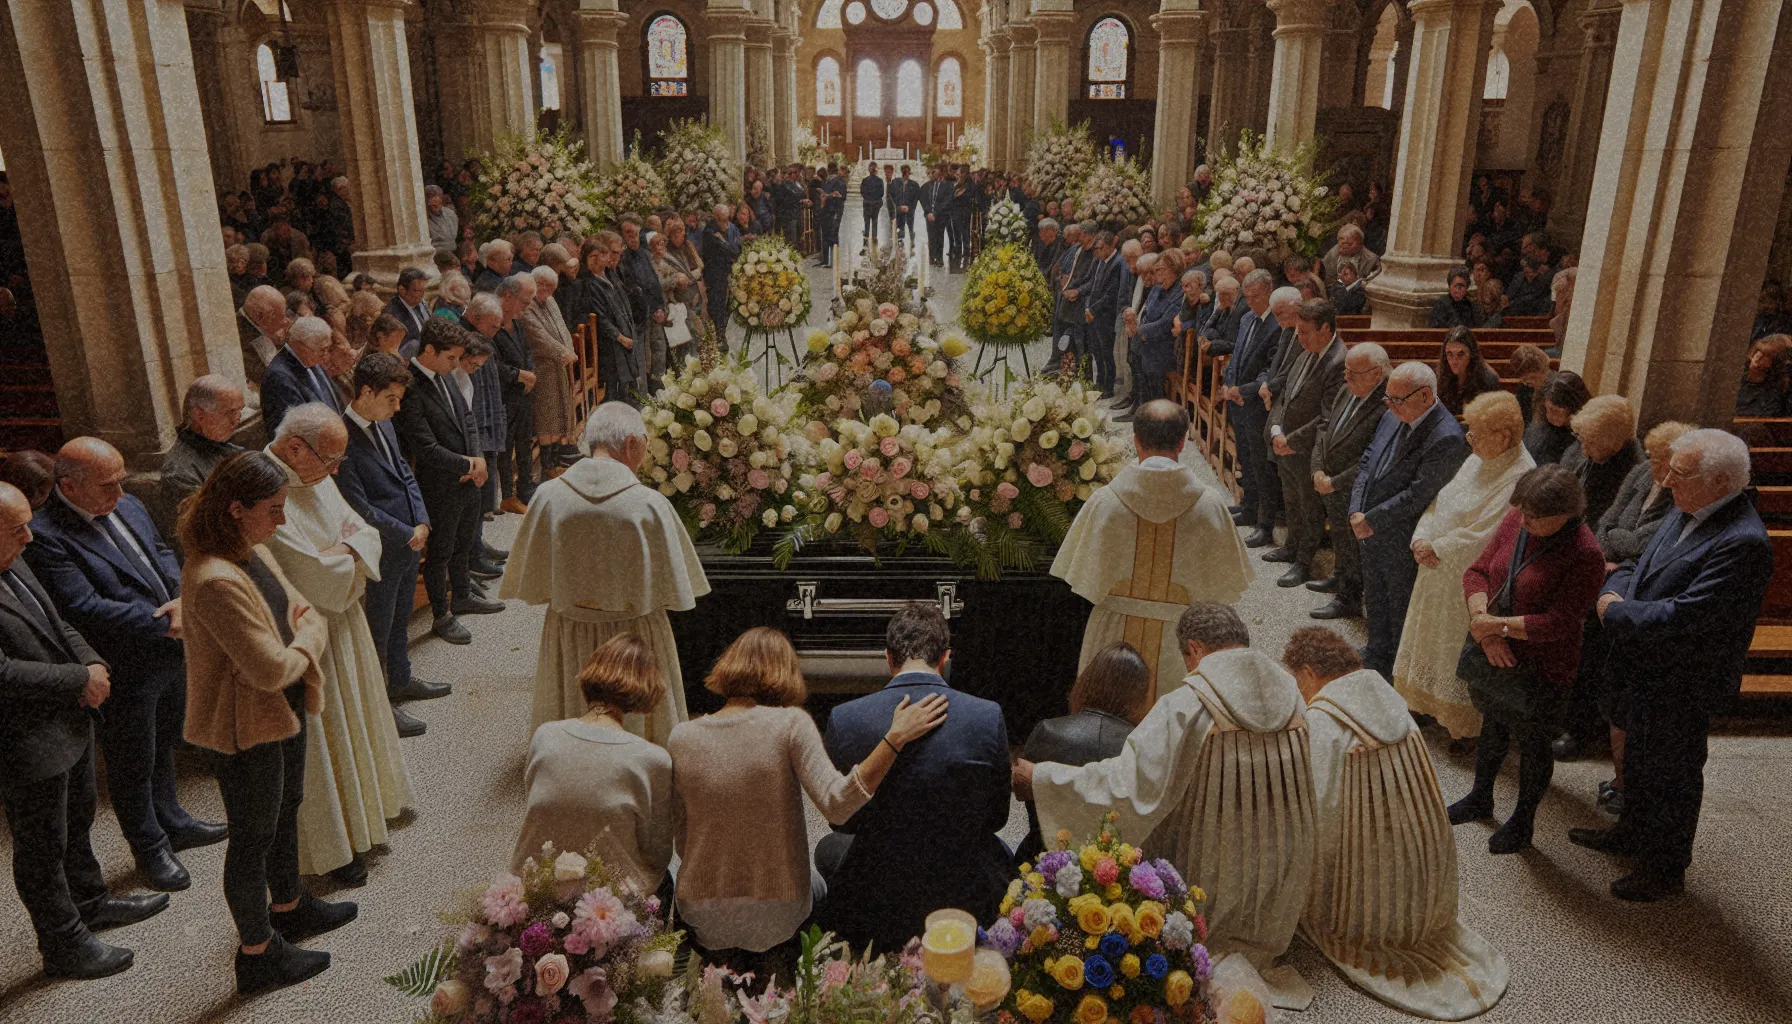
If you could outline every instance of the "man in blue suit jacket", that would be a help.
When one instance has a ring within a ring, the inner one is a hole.
[[[424,300],[428,283],[426,273],[418,267],[406,267],[398,276],[396,293],[388,303],[384,311],[400,322],[405,328],[404,342],[419,342],[422,327],[431,315]]]
[[[1668,478],[1676,508],[1666,515],[1643,554],[1612,573],[1597,604],[1605,650],[1604,673],[1608,685],[1619,689],[1613,720],[1625,732],[1623,808],[1618,823],[1610,829],[1571,829],[1570,839],[1584,847],[1635,858],[1634,871],[1611,884],[1614,897],[1647,902],[1680,893],[1690,861],[1702,797],[1710,716],[1736,698],[1759,610],[1774,569],[1770,539],[1747,494],[1749,460],[1746,442],[1727,432],[1707,429],[1691,431],[1672,444]]]
[[[25,557],[66,619],[119,673],[100,719],[98,739],[106,760],[108,789],[121,829],[149,886],[161,891],[180,891],[190,886],[190,876],[174,852],[223,840],[225,827],[197,822],[178,801],[172,751],[184,728],[186,681],[179,598],[181,579],[180,566],[140,500],[123,492],[126,464],[114,446],[98,438],[82,437],[67,442],[57,454],[57,487],[32,520],[37,542],[26,548]]]
[[[347,452],[335,478],[343,498],[382,537],[380,579],[367,582],[365,610],[369,628],[381,655],[389,697],[401,736],[422,735],[427,726],[397,706],[401,702],[436,698],[449,694],[451,686],[412,678],[408,650],[408,627],[421,556],[430,534],[429,517],[415,475],[401,453],[398,435],[390,421],[400,408],[412,376],[402,360],[390,353],[369,352],[355,365],[353,383],[356,395],[344,417],[348,432]]]
[[[317,317],[300,317],[287,331],[287,343],[270,361],[260,387],[261,408],[264,422],[270,435],[276,430],[288,409],[311,402],[322,402],[341,412],[341,400],[322,365],[333,338],[329,323]]]
[[[1351,495],[1349,521],[1359,544],[1368,620],[1368,644],[1364,653],[1365,665],[1390,678],[1418,565],[1410,552],[1411,537],[1421,515],[1467,457],[1468,451],[1461,427],[1437,398],[1435,372],[1423,363],[1407,362],[1393,370],[1384,399],[1389,408],[1361,460]]]
[[[1258,528],[1246,541],[1250,547],[1262,547],[1272,542],[1274,519],[1280,508],[1280,479],[1272,472],[1265,435],[1270,406],[1258,394],[1271,375],[1282,329],[1270,311],[1274,280],[1268,271],[1255,270],[1246,275],[1241,288],[1247,308],[1239,320],[1237,338],[1224,374],[1227,399],[1232,405],[1229,416],[1237,447],[1244,496],[1234,520],[1238,525]]]
[[[882,691],[841,705],[830,715],[825,744],[834,765],[847,772],[882,743],[895,707],[905,697],[917,702],[936,692],[948,695],[948,718],[936,731],[904,748],[870,802],[817,846],[816,862],[830,890],[816,918],[858,948],[870,942],[881,952],[899,951],[909,938],[922,933],[926,914],[948,906],[969,911],[978,921],[992,921],[1012,870],[1009,852],[997,835],[1010,817],[1008,741],[1000,705],[948,687],[941,675],[950,653],[948,625],[937,606],[917,603],[897,611],[886,630],[886,656],[894,678]]]

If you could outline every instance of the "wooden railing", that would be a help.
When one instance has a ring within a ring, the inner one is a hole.
[[[1184,406],[1190,418],[1190,440],[1197,444],[1203,458],[1231,495],[1234,503],[1242,498],[1236,445],[1229,427],[1229,405],[1220,396],[1229,355],[1214,356],[1209,353],[1210,340],[1201,337],[1191,328],[1185,332],[1181,344],[1182,353],[1181,370],[1166,374],[1166,396]]]

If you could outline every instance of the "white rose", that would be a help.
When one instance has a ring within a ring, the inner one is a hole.
[[[712,425],[714,421],[713,416],[706,410],[702,409],[698,409],[694,412],[693,419],[698,427],[706,428]]]
[[[778,514],[777,510],[770,508],[766,508],[761,517],[762,524],[768,528],[775,527],[778,523]]]
[[[693,440],[697,448],[702,451],[707,452],[711,450],[713,446],[713,440],[710,434],[706,430],[698,429],[693,436]]]
[[[558,854],[553,864],[555,881],[561,882],[581,880],[585,877],[589,861],[583,856],[570,850]]]
[[[671,482],[671,486],[679,493],[687,493],[694,484],[694,477],[688,472],[683,472],[676,475]],[[666,493],[662,487],[662,493]]]

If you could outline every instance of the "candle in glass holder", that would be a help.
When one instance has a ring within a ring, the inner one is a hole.
[[[1011,971],[1006,960],[1000,952],[994,949],[985,948],[975,951],[970,977],[963,983],[966,996],[970,999],[978,1013],[987,1013],[999,1006],[1010,990],[1012,983]]]
[[[931,979],[943,985],[963,983],[971,977],[975,952],[976,922],[971,915],[961,910],[946,909],[933,912],[927,917],[922,942],[924,972]]]

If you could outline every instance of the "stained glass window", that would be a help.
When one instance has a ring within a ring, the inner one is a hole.
[[[258,82],[264,108],[264,122],[268,124],[285,124],[294,122],[287,83],[279,79],[273,50],[270,44],[264,43],[257,47],[256,53]]]
[[[828,29],[838,29],[842,28],[841,17],[842,0],[824,0],[817,15],[815,24],[817,28]]]
[[[688,94],[688,80],[687,31],[683,23],[674,15],[664,14],[652,20],[647,31],[649,91],[651,96],[683,96]]]
[[[960,117],[963,113],[962,80],[962,68],[958,58],[948,56],[939,64],[937,75],[936,115],[942,117]]]
[[[907,8],[908,0],[870,0],[873,11],[886,20],[894,20],[902,15]]]
[[[955,0],[938,0],[938,27],[942,30],[961,30],[964,26],[962,16]]]
[[[855,117],[882,117],[881,70],[875,60],[867,58],[859,63],[856,73],[855,92]]]
[[[902,62],[898,67],[896,89],[896,117],[921,117],[924,113],[925,93],[922,67],[918,61],[911,59]]]
[[[1088,40],[1089,53],[1087,78],[1091,82],[1126,82],[1128,75],[1128,65],[1129,31],[1118,18],[1108,17],[1096,23],[1091,29]]]
[[[841,95],[841,79],[839,62],[833,56],[823,56],[816,64],[816,111],[818,116],[839,116],[842,112]]]

